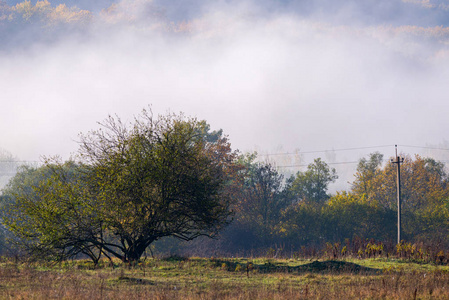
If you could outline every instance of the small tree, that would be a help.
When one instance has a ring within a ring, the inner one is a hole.
[[[330,197],[327,193],[328,185],[336,180],[338,177],[334,168],[331,169],[326,163],[319,158],[316,158],[313,163],[309,164],[306,172],[298,172],[295,177],[291,177],[289,181],[289,188],[294,198],[295,198],[299,201],[304,200],[322,204]]]
[[[357,194],[365,194],[367,195],[371,193],[373,188],[372,183],[373,178],[378,175],[381,170],[383,159],[383,153],[375,152],[370,154],[368,159],[364,158],[360,159],[358,164],[354,182],[352,184],[352,191]]]
[[[206,122],[171,114],[154,119],[152,114],[144,111],[131,127],[122,123],[119,118],[109,117],[102,125],[102,129],[81,136],[81,148],[75,174],[70,181],[69,169],[60,168],[61,164],[53,163],[54,175],[34,188],[35,192],[27,196],[16,194],[16,200],[10,207],[4,218],[6,225],[16,234],[30,243],[35,251],[61,249],[57,252],[64,257],[82,252],[89,255],[95,261],[101,254],[117,257],[124,261],[137,261],[151,243],[166,236],[172,236],[185,240],[190,240],[202,235],[212,236],[228,222],[230,214],[230,199],[226,186],[233,174],[236,154],[231,151],[230,144],[220,131],[210,133]]]

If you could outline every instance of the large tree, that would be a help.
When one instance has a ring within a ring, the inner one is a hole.
[[[55,174],[35,188],[31,196],[13,195],[15,199],[4,218],[6,224],[23,239],[31,240],[34,245],[44,249],[58,248],[64,253],[95,252],[94,260],[100,255],[115,256],[125,261],[137,261],[151,243],[166,236],[172,236],[185,240],[190,240],[202,235],[212,236],[229,221],[231,200],[228,191],[228,185],[234,173],[236,155],[231,149],[230,144],[220,131],[211,133],[207,122],[172,114],[154,118],[151,112],[144,111],[131,126],[122,123],[119,118],[109,117],[102,125],[101,129],[81,136],[81,146],[75,172],[52,162]],[[39,203],[28,209],[30,203]]]
[[[241,192],[236,207],[236,219],[233,227],[239,227],[243,237],[244,235],[248,239],[239,241],[249,247],[260,246],[267,246],[275,234],[275,228],[279,223],[282,210],[289,205],[289,199],[285,189],[283,177],[270,163],[255,162],[256,154],[249,154],[240,158],[240,162],[244,167],[243,181],[241,185]]]

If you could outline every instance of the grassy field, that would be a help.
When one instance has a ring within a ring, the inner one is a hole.
[[[343,261],[307,260],[200,258],[173,258],[165,259],[149,259],[132,267],[116,262],[112,265],[106,260],[95,268],[89,261],[71,261],[58,264],[22,263],[4,259],[0,265],[0,299],[197,299],[380,299],[449,299],[449,267],[430,264],[388,259],[347,259]]]

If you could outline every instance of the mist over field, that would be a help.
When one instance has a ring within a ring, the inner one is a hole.
[[[394,154],[393,144],[419,146],[433,145],[443,147],[449,139],[449,125],[447,97],[449,93],[449,1],[390,0],[371,1],[200,1],[125,0],[121,1],[0,1],[0,148],[8,151],[21,160],[38,161],[42,155],[61,155],[65,160],[77,150],[77,134],[98,128],[98,123],[111,114],[116,114],[128,121],[150,104],[154,113],[179,112],[207,120],[214,129],[222,128],[236,149],[265,153],[360,148],[371,146],[390,146],[365,149],[305,154],[298,160],[287,158],[277,164],[291,165],[306,163],[319,156],[328,161],[339,162],[354,162],[364,155],[377,150],[389,156]],[[405,154],[426,153],[425,149],[400,147]],[[441,151],[436,158],[446,160],[448,151]],[[343,175],[340,184],[345,184],[352,175]],[[353,168],[342,173],[353,174],[354,164],[341,165]]]

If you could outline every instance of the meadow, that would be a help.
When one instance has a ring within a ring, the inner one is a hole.
[[[26,262],[3,258],[0,264],[0,299],[7,299],[381,299],[449,299],[449,266],[394,258],[373,258],[367,259],[347,258],[340,260],[313,259],[233,258],[196,258],[170,257],[165,259],[159,258],[148,258],[133,266],[116,261],[112,262],[105,260],[95,267],[90,261],[84,260],[65,261],[60,263]]]

